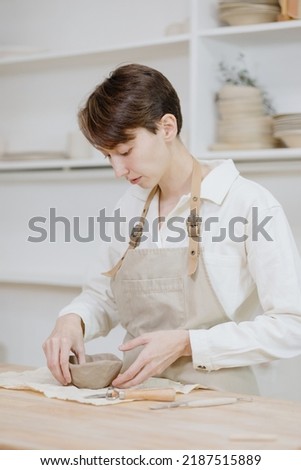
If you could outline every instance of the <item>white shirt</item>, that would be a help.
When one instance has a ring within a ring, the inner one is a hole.
[[[288,358],[301,354],[301,266],[299,254],[284,212],[278,201],[262,186],[240,176],[232,160],[200,161],[211,168],[201,186],[202,246],[206,266],[212,285],[230,321],[215,326],[208,330],[193,330],[189,331],[192,350],[193,367],[206,367],[207,371],[225,368],[259,364],[273,359]],[[132,185],[115,207],[127,221],[120,224],[120,234],[126,241],[117,241],[113,235],[113,222],[107,222],[105,233],[113,238],[110,242],[101,242],[100,258],[96,264],[96,270],[84,287],[82,293],[61,311],[60,315],[73,312],[79,314],[85,323],[85,341],[100,336],[105,336],[118,322],[118,314],[110,287],[110,279],[100,274],[112,268],[125,252],[129,238],[129,220],[140,217],[149,191]],[[144,232],[144,239],[137,249],[169,247],[176,248],[188,245],[185,220],[189,214],[189,194],[182,196],[175,208],[170,213],[159,231],[155,229],[158,216],[158,195],[153,199],[147,215],[148,231]],[[238,308],[254,289],[255,283],[259,302],[253,301],[251,318],[237,317]]]

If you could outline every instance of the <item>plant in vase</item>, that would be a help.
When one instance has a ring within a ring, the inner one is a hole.
[[[240,53],[237,60],[238,65],[228,66],[222,61],[218,64],[219,70],[220,80],[223,84],[223,86],[234,87],[254,88],[258,89],[262,97],[264,107],[266,114],[272,115],[276,113],[272,103],[271,99],[266,91],[259,84],[256,78],[253,77],[249,71],[245,63],[245,57],[243,53]],[[233,93],[239,95],[243,94],[243,89],[233,89]],[[256,92],[252,93],[255,94],[259,94]],[[252,94],[250,89],[249,93]]]
[[[273,120],[272,116],[275,112],[270,99],[267,94],[258,84],[257,80],[251,75],[246,66],[244,60],[244,55],[240,54],[238,58],[238,65],[230,66],[224,64],[224,62],[219,63],[220,80],[223,84],[216,97],[218,115],[217,136],[217,142],[211,148],[211,150],[244,149],[250,149],[269,148],[274,147],[276,143],[273,134]]]

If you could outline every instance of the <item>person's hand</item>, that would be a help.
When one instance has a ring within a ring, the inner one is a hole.
[[[43,347],[44,352],[47,359],[47,365],[53,375],[58,381],[64,385],[66,385],[71,382],[71,377],[69,369],[69,356],[71,351],[75,354],[80,364],[85,363],[85,354],[81,319],[79,315],[71,313],[62,316],[57,319],[55,327],[48,339],[44,342]]]
[[[131,366],[123,373],[118,376],[112,383],[114,387],[125,388],[138,385],[150,377],[161,373],[181,356],[192,356],[188,330],[167,330],[148,333],[142,335],[120,346],[119,349],[124,352],[143,345],[143,349]]]

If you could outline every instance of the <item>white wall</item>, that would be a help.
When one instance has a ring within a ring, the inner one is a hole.
[[[75,217],[79,217],[81,237],[86,237],[88,233],[88,218],[97,219],[100,209],[105,208],[107,216],[127,186],[125,182],[114,180],[111,169],[95,170],[75,170],[75,174],[67,171],[39,172],[0,175],[0,218],[1,222],[0,243],[0,361],[29,365],[39,366],[45,363],[41,345],[53,328],[58,312],[80,292],[80,288],[99,254],[99,226],[96,222],[92,242],[80,243],[74,237],[71,223],[71,242],[66,242],[64,224],[56,223],[56,242],[49,242],[49,208],[55,208],[58,216],[62,216],[71,221]],[[87,348],[87,352],[104,352],[109,350],[118,354],[117,348],[124,333],[121,328],[117,328],[108,339],[92,341]],[[27,241],[29,236],[35,237],[39,235],[29,229],[28,223],[31,217],[42,216],[48,219],[44,226],[48,233],[46,241],[35,243]]]
[[[107,216],[127,187],[127,182],[116,180],[111,169],[107,169],[31,172],[4,174],[0,175],[0,200],[6,202],[0,208],[2,229],[0,235],[0,280],[5,280],[45,282],[52,284],[80,285],[98,249],[100,239],[98,217],[101,210],[105,208]],[[40,234],[32,230],[29,225],[29,221],[37,217],[43,217],[45,221],[34,224],[47,231],[47,238],[42,242],[28,241],[40,238]],[[58,221],[51,225],[54,227],[52,241],[50,237],[50,213],[51,209],[56,217],[66,217],[70,223],[71,233],[69,242],[64,222]],[[83,238],[87,238],[90,232],[91,241],[83,242],[77,240],[74,231],[74,218],[79,218],[79,235]],[[89,220],[94,223],[94,231],[89,229]]]
[[[28,46],[45,50],[74,50],[104,46],[121,45],[123,40],[129,42],[145,41],[163,36],[166,26],[171,23],[183,20],[189,13],[189,1],[183,0],[126,0],[0,0],[0,44],[7,45]]]
[[[80,292],[80,288],[64,287],[30,284],[6,283],[0,283],[1,310],[0,315],[1,328],[0,333],[0,362],[5,362],[37,367],[46,365],[45,358],[42,349],[42,343],[48,337],[54,326],[59,310],[66,305]],[[94,340],[86,344],[86,353],[91,354],[106,352],[112,352],[118,356],[122,356],[117,348],[121,344],[124,333],[122,327],[116,327],[107,337]]]

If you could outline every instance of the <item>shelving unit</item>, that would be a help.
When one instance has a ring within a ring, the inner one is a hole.
[[[276,22],[259,24],[238,26],[218,26],[211,28],[205,29],[198,31],[198,36],[205,38],[208,37],[223,36],[252,35],[260,33],[269,34],[274,31],[277,32],[286,31],[286,34],[290,34],[291,31],[299,31],[299,35],[300,37],[301,20],[295,20],[293,21]]]
[[[301,149],[295,148],[279,148],[277,149],[247,150],[210,151],[202,153],[202,158],[205,159],[211,159],[209,158],[218,159],[218,158],[225,159],[232,159],[237,162],[267,162],[282,161],[285,159],[286,162],[297,161],[301,161]]]
[[[263,89],[267,91],[272,100],[277,113],[296,112],[301,112],[301,66],[298,58],[300,54],[301,20],[295,21],[279,22],[241,26],[225,26],[218,24],[217,9],[218,0],[192,0],[192,7],[195,12],[192,32],[193,52],[192,60],[194,108],[191,112],[191,148],[194,154],[198,153],[202,158],[209,157],[232,158],[236,161],[240,161],[245,158],[254,160],[254,162],[265,161],[267,157],[272,160],[292,158],[301,160],[301,149],[278,149],[234,152],[208,152],[208,148],[215,140],[216,123],[217,119],[215,100],[215,95],[223,83],[219,78],[219,71],[218,66],[220,62],[230,65],[235,64],[240,53],[244,54],[247,67]]]
[[[4,138],[7,153],[43,151],[58,152],[66,152],[67,134],[77,129],[77,111],[79,106],[99,82],[107,76],[111,70],[119,64],[131,62],[141,62],[160,69],[173,81],[180,94],[188,128],[189,104],[189,55],[190,33],[168,36],[165,31],[169,24],[184,20],[189,14],[189,2],[182,0],[166,0],[163,5],[159,0],[155,0],[150,4],[144,4],[139,0],[130,0],[126,3],[122,0],[115,0],[104,7],[96,0],[90,0],[88,9],[80,0],[55,0],[48,5],[40,5],[39,0],[28,0],[26,10],[20,0],[13,0],[8,4],[0,6],[0,16],[2,23],[2,35],[6,44],[24,44],[36,52],[26,55],[22,53],[18,56],[0,58],[0,136]],[[0,160],[0,171],[8,171],[8,165]],[[144,24],[136,20],[139,14],[144,18]],[[62,161],[61,168],[66,168],[70,164]],[[23,167],[34,169],[34,162]],[[19,48],[13,47],[15,55]],[[87,162],[83,161],[83,167],[87,167]],[[53,162],[49,163],[49,168],[53,168]],[[28,13],[34,9],[34,16]],[[11,23],[11,28],[7,28],[7,23]],[[66,34],[66,22],[68,26],[68,34]],[[39,169],[41,163],[36,162]]]
[[[29,71],[31,66],[35,64],[39,66],[46,64],[53,66],[63,61],[66,65],[75,64],[82,64],[82,61],[91,61],[95,60],[103,62],[115,60],[118,62],[125,54],[138,53],[142,51],[148,56],[148,50],[159,55],[162,51],[171,54],[184,52],[188,45],[190,37],[188,34],[179,36],[166,37],[161,39],[145,41],[134,43],[130,43],[120,44],[115,46],[91,49],[46,52],[0,59],[0,73],[4,73],[11,70],[16,73],[20,71],[24,71],[24,65]]]
[[[237,161],[248,159],[256,161],[285,158],[296,159],[301,158],[301,149],[284,149],[232,152],[209,152],[208,147],[215,139],[216,114],[214,97],[220,86],[218,79],[218,63],[222,60],[231,62],[236,59],[239,52],[245,52],[247,62],[260,83],[270,94],[279,112],[284,112],[287,105],[288,112],[300,110],[296,94],[301,97],[301,69],[298,58],[301,29],[301,21],[293,21],[230,27],[219,25],[216,12],[218,0],[179,0],[173,1],[166,2],[166,18],[161,21],[160,34],[148,26],[143,36],[141,25],[135,41],[133,31],[125,34],[123,40],[106,41],[99,36],[98,45],[91,46],[92,38],[81,47],[70,47],[51,48],[51,41],[55,46],[59,39],[52,37],[40,44],[44,52],[0,59],[0,97],[3,93],[3,104],[0,111],[0,133],[8,143],[9,151],[33,150],[44,147],[54,151],[64,151],[66,135],[77,127],[76,116],[78,106],[100,79],[119,63],[134,61],[139,61],[158,68],[171,79],[179,93],[183,106],[185,140],[192,152],[200,158],[233,158]],[[73,161],[68,160],[56,161],[0,162],[0,172],[62,168],[97,168],[105,166],[94,153],[94,159]],[[181,35],[163,36],[167,24],[183,20],[190,15],[190,31]],[[11,95],[18,97],[20,98],[11,110]],[[42,130],[37,137],[33,130],[38,127]],[[139,2],[131,0],[130,4],[137,7]],[[172,17],[169,8],[172,3],[173,9]],[[291,84],[287,88],[287,75]],[[66,94],[67,84],[71,84]],[[43,91],[47,89],[47,97]]]
[[[100,158],[77,160],[68,159],[60,160],[28,161],[20,162],[1,162],[0,166],[2,174],[24,172],[42,171],[53,170],[81,170],[105,170],[106,173],[110,171],[110,176],[113,177],[113,173],[110,166]],[[301,149],[288,148],[278,149],[248,150],[238,151],[240,150],[216,151],[203,151],[198,157],[205,160],[212,159],[232,159],[237,162],[271,162],[285,160],[286,162],[301,161]]]
[[[0,164],[1,172],[12,172],[29,171],[52,170],[56,170],[63,169],[61,170],[74,169],[103,169],[105,170],[110,169],[110,165],[106,164],[104,159],[100,157],[98,158],[77,160],[73,159],[66,159],[31,161],[17,161],[13,162],[3,161]]]

